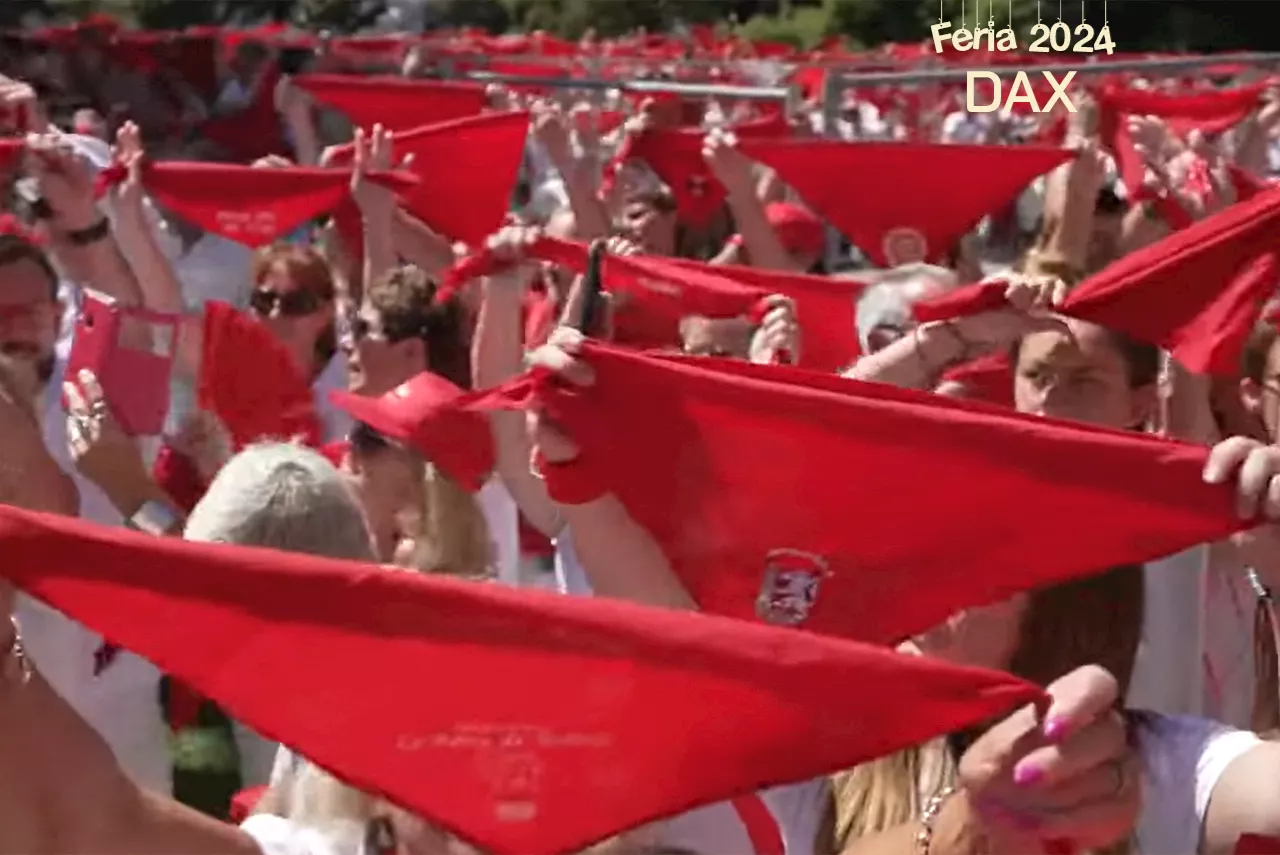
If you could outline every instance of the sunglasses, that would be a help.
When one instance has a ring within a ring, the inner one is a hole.
[[[412,319],[407,323],[388,328],[385,323],[382,330],[376,333],[374,324],[360,314],[355,314],[343,320],[344,332],[356,343],[369,339],[378,339],[390,344],[413,338],[425,339],[427,331],[425,320]]]
[[[324,302],[323,298],[308,289],[298,289],[283,293],[270,288],[258,287],[253,292],[250,298],[250,307],[256,313],[264,317],[269,316],[278,308],[280,315],[287,317],[299,317],[311,314],[319,309]]]

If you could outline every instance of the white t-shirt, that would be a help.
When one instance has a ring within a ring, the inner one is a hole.
[[[1203,820],[1215,787],[1229,765],[1262,742],[1254,733],[1237,730],[1213,721],[1193,717],[1150,714],[1138,731],[1145,772],[1143,806],[1136,831],[1137,851],[1146,855],[1180,855],[1199,852]]]
[[[353,425],[353,420],[346,412],[333,404],[330,399],[330,391],[346,390],[348,381],[348,368],[345,354],[338,350],[323,370],[312,384],[314,406],[321,423],[322,441],[326,443],[343,440],[347,437]]]
[[[122,650],[95,676],[95,662],[103,646],[103,637],[37,600],[19,595],[16,609],[27,648],[54,690],[105,739],[126,772],[139,784],[160,792],[172,791],[171,765],[167,747],[167,730],[159,695],[160,672],[148,661]],[[71,476],[80,494],[80,518],[101,524],[119,526],[125,521],[98,487],[78,473],[70,457],[61,402],[61,384],[66,362],[60,358],[45,395],[42,425],[45,442],[54,460]]]
[[[503,584],[515,587],[520,586],[520,552],[518,522],[518,507],[499,477],[495,476],[485,483],[477,495],[477,501],[485,519],[491,543],[497,580]]]

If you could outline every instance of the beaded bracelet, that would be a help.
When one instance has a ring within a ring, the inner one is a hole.
[[[917,855],[929,855],[930,851],[936,822],[945,803],[956,791],[955,786],[948,786],[938,793],[931,797],[922,810],[920,821],[921,825],[915,837]]]

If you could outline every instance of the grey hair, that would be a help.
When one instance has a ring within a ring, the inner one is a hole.
[[[863,290],[858,300],[856,311],[856,324],[859,341],[863,354],[871,351],[869,340],[871,332],[878,327],[891,327],[904,329],[913,325],[911,286],[924,280],[937,282],[949,291],[958,285],[958,278],[952,270],[934,265],[915,263],[900,266],[868,275],[860,271],[857,278],[873,283]]]
[[[185,538],[190,541],[226,543],[270,548],[333,558],[372,562],[376,560],[370,530],[357,499],[335,467],[319,453],[298,445],[276,442],[250,446],[235,456],[222,468],[187,520]]]

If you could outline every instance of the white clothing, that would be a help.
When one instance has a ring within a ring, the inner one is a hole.
[[[1262,742],[1254,733],[1238,730],[1206,719],[1152,714],[1139,730],[1139,742],[1144,765],[1144,800],[1136,832],[1137,851],[1145,855],[1185,855],[1199,851],[1202,826],[1210,799],[1222,775],[1231,763]]]
[[[171,258],[174,273],[181,285],[184,303],[188,309],[194,311],[202,308],[207,301],[220,301],[241,309],[246,308],[251,288],[253,253],[247,247],[212,233],[204,233],[184,252],[180,252]],[[182,246],[179,240],[176,248]]]
[[[220,91],[215,104],[215,111],[222,112],[229,112],[235,110],[247,108],[250,104],[252,99],[252,90],[243,84],[235,77],[228,79]]]
[[[499,477],[493,476],[485,483],[477,495],[477,501],[485,519],[491,545],[495,572],[498,582],[514,587],[520,586],[520,552],[518,522],[519,510],[514,500]]]
[[[1252,598],[1242,570],[1227,546],[1203,545],[1146,565],[1144,572],[1145,604],[1142,633],[1127,701],[1128,707],[1164,713],[1207,717],[1237,727],[1249,727],[1253,701]]]
[[[35,599],[19,595],[16,610],[26,644],[46,680],[61,697],[105,739],[126,772],[141,785],[167,794],[173,787],[167,744],[168,732],[160,702],[159,688],[160,672],[148,661],[122,650],[95,676],[95,656],[103,646],[103,637]],[[70,457],[61,402],[61,384],[66,362],[59,358],[53,378],[45,392],[42,425],[45,443],[55,461],[71,476],[80,494],[80,518],[105,525],[121,526],[125,520],[97,486],[79,474]]]
[[[554,563],[554,571],[556,583],[556,589],[559,593],[580,596],[590,596],[593,592],[585,572],[578,561],[569,527],[565,526],[553,541],[555,550]]]
[[[342,440],[347,437],[354,423],[351,417],[344,411],[333,404],[330,399],[330,392],[337,390],[346,390],[348,381],[348,370],[346,356],[339,350],[330,360],[324,369],[312,384],[314,406],[321,425],[323,442],[328,443]]]
[[[258,845],[264,855],[359,855],[359,848],[345,847],[330,834],[318,829],[307,827],[283,818],[266,814],[249,816],[240,826]]]

